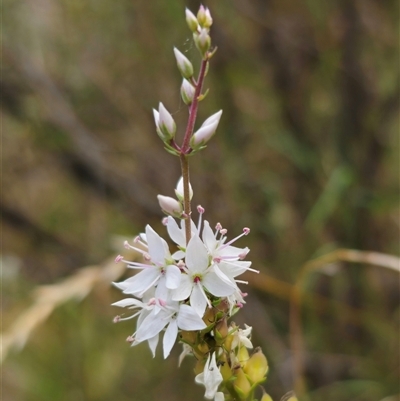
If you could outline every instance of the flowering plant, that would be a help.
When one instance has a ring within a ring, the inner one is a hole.
[[[184,345],[179,363],[187,355],[193,355],[197,361],[195,368],[195,382],[205,386],[205,398],[217,400],[254,400],[255,389],[266,379],[269,363],[259,347],[250,355],[248,350],[253,348],[250,338],[252,328],[246,325],[243,330],[227,320],[245,305],[245,294],[237,285],[247,283],[236,278],[246,271],[258,272],[245,259],[250,250],[233,245],[238,239],[249,234],[250,229],[246,227],[241,234],[229,241],[226,230],[219,222],[212,230],[210,223],[202,218],[205,211],[202,206],[197,206],[198,218],[197,224],[192,220],[191,203],[193,192],[189,177],[188,157],[203,149],[216,131],[222,114],[222,110],[207,118],[198,129],[194,130],[199,103],[206,96],[202,92],[203,83],[211,60],[216,50],[211,47],[210,27],[213,21],[209,10],[201,5],[196,16],[186,9],[186,21],[193,34],[193,39],[202,59],[197,79],[195,79],[193,65],[178,49],[174,48],[177,66],[182,76],[181,97],[189,109],[189,117],[182,144],[178,145],[176,140],[177,126],[172,116],[162,103],[153,111],[157,134],[163,142],[167,151],[180,158],[182,174],[175,189],[176,198],[158,195],[159,206],[167,216],[163,221],[170,238],[177,245],[177,250],[171,253],[168,243],[147,224],[144,232],[134,239],[133,244],[125,243],[126,248],[133,249],[142,255],[143,262],[126,261],[120,254],[115,261],[126,263],[128,268],[139,270],[137,274],[119,283],[113,284],[129,297],[112,304],[135,311],[128,317],[115,317],[114,322],[137,318],[136,331],[126,339],[133,346],[147,341],[154,356],[162,333],[163,358],[168,357],[177,339]],[[262,401],[271,400],[263,390]]]

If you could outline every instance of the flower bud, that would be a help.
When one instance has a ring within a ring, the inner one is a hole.
[[[198,21],[196,17],[190,10],[186,8],[185,12],[186,18],[187,23],[189,28],[192,32],[196,32],[198,28]]]
[[[245,346],[241,346],[237,355],[237,358],[241,366],[246,366],[247,362],[248,362],[250,357],[247,349]]]
[[[228,334],[229,330],[226,317],[224,318],[219,321],[218,322],[215,327],[215,338],[218,344],[219,344],[223,343]]]
[[[192,77],[194,72],[192,63],[187,59],[187,57],[182,54],[178,49],[174,47],[174,52],[176,59],[178,68],[181,74],[184,78],[189,79]]]
[[[183,177],[181,177],[178,182],[175,189],[175,193],[179,201],[183,202],[184,200],[184,194],[183,181]],[[190,200],[191,200],[193,196],[193,192],[192,187],[189,182],[189,196]]]
[[[271,397],[266,393],[264,393],[260,401],[273,401]]]
[[[194,33],[193,38],[194,36],[194,41],[196,46],[204,58],[205,58],[206,54],[210,48],[211,44],[211,39],[206,28],[202,28],[199,33]]]
[[[220,357],[220,359],[219,359],[221,367],[220,366],[220,371],[222,375],[223,379],[223,381],[227,381],[231,378],[233,374],[228,361],[226,353],[223,353]]]
[[[193,135],[190,141],[191,147],[195,149],[200,147],[207,143],[214,134],[216,130],[219,123],[220,118],[222,114],[222,109],[204,121],[202,125]]]
[[[254,354],[250,358],[244,368],[244,370],[252,384],[259,383],[263,381],[266,377],[268,370],[268,362],[265,356],[259,347]]]
[[[181,95],[182,99],[186,105],[190,105],[193,101],[195,92],[195,88],[194,87],[188,80],[184,79],[183,80],[181,87]]]
[[[235,390],[238,394],[241,399],[246,399],[248,396],[251,390],[251,386],[245,374],[242,369],[243,368],[237,368],[235,372],[236,378],[233,383],[234,388]]]
[[[213,22],[213,20],[211,16],[211,14],[208,8],[206,8],[205,11],[205,20],[203,24],[204,27],[209,28],[210,28]]]
[[[209,10],[208,8],[201,5],[197,14],[197,20],[199,24],[202,28],[210,28],[212,24],[213,21]]]
[[[197,15],[197,20],[201,27],[208,28],[211,26],[213,21],[209,10],[208,8],[201,5],[199,8]]]
[[[161,195],[157,195],[157,198],[160,206],[164,213],[171,215],[175,217],[179,217],[182,215],[183,209],[182,204],[175,199],[171,197]]]
[[[168,141],[174,137],[176,132],[176,125],[170,113],[166,109],[160,101],[159,108],[158,112],[153,109],[153,113],[156,125],[158,135],[165,141]]]

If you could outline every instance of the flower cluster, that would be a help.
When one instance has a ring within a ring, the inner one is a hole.
[[[138,316],[136,332],[129,338],[133,346],[147,340],[154,355],[160,333],[166,328],[163,341],[164,358],[168,356],[177,337],[178,330],[195,331],[207,329],[211,322],[204,319],[206,311],[224,300],[228,315],[233,314],[236,309],[243,306],[245,294],[239,289],[236,277],[248,270],[254,271],[251,267],[251,262],[243,260],[249,252],[249,248],[239,248],[232,245],[237,239],[248,234],[250,230],[244,227],[242,234],[228,242],[226,235],[227,231],[218,223],[213,231],[208,221],[202,221],[204,209],[199,205],[199,220],[197,225],[191,220],[191,239],[187,241],[183,219],[180,226],[172,216],[163,219],[170,238],[179,249],[171,255],[167,242],[148,225],[144,233],[135,238],[133,246],[126,242],[125,246],[140,253],[144,261],[138,262],[125,261],[122,256],[118,255],[115,262],[125,262],[129,268],[141,271],[121,283],[113,283],[126,294],[134,297],[115,302],[114,306],[127,307],[136,311],[132,316],[125,318],[117,317],[116,320],[125,320]]]
[[[208,9],[201,5],[196,16],[186,9],[186,20],[202,59],[199,74],[195,80],[193,64],[177,49],[173,49],[178,69],[183,79],[180,92],[184,102],[189,108],[189,117],[182,144],[176,143],[177,126],[171,114],[160,101],[158,110],[153,110],[156,131],[167,151],[180,158],[182,175],[175,189],[176,198],[158,194],[159,205],[166,216],[163,222],[169,237],[167,242],[150,225],[130,243],[125,242],[125,247],[136,251],[141,258],[134,261],[125,260],[123,256],[118,255],[115,262],[125,262],[129,269],[137,270],[136,274],[121,282],[113,284],[127,296],[112,305],[132,310],[132,315],[115,317],[114,322],[137,318],[136,329],[126,340],[133,346],[147,341],[154,357],[161,335],[164,359],[168,357],[177,339],[184,345],[180,361],[187,355],[193,355],[197,361],[195,369],[195,382],[205,386],[205,398],[216,401],[241,400],[254,400],[255,387],[265,380],[268,367],[267,361],[261,350],[257,349],[250,355],[248,349],[254,348],[251,342],[251,327],[239,328],[233,323],[228,323],[228,319],[244,306],[246,294],[242,292],[238,285],[247,283],[237,278],[246,271],[259,272],[251,268],[251,262],[245,260],[250,249],[246,247],[242,248],[232,245],[240,238],[249,234],[250,229],[245,226],[241,234],[229,240],[226,229],[218,222],[213,229],[209,222],[203,219],[205,210],[202,206],[197,207],[199,217],[196,223],[192,220],[191,205],[193,191],[189,179],[188,156],[204,148],[217,129],[222,114],[221,110],[207,118],[198,129],[194,129],[198,106],[208,93],[202,94],[202,88],[211,57],[216,53],[211,48],[210,28],[213,21]],[[170,243],[175,243],[175,249],[171,252]]]

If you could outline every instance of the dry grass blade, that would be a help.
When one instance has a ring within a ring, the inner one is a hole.
[[[305,386],[303,374],[303,361],[304,345],[301,324],[301,307],[303,299],[307,297],[303,293],[303,286],[305,279],[309,273],[323,269],[329,264],[337,262],[347,262],[367,264],[385,268],[400,273],[400,258],[395,256],[376,252],[361,251],[349,249],[339,249],[330,253],[309,261],[303,265],[300,271],[299,276],[292,290],[290,298],[290,315],[291,347],[293,352],[294,364],[295,389],[298,394],[304,394],[305,390]]]
[[[71,300],[75,300],[79,301],[86,297],[97,284],[104,283],[109,283],[116,280],[122,275],[125,270],[125,265],[121,264],[115,264],[114,260],[109,260],[100,266],[89,266],[82,268],[72,276],[57,284],[40,286],[33,291],[33,301],[32,305],[16,318],[11,326],[6,332],[1,335],[2,350],[0,364],[4,361],[12,349],[19,350],[23,348],[34,329],[47,319],[57,307]]]

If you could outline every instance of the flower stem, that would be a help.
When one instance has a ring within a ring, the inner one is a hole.
[[[186,216],[185,223],[186,244],[188,244],[191,237],[191,205],[190,201],[189,182],[190,182],[189,177],[189,169],[188,156],[183,153],[180,154],[181,169],[183,180],[184,204],[184,212]]]
[[[189,185],[190,182],[189,177],[189,170],[188,155],[191,151],[190,144],[190,139],[193,134],[198,109],[199,99],[207,69],[208,62],[208,56],[202,60],[200,70],[196,84],[194,97],[189,109],[189,117],[182,145],[180,149],[180,155],[181,169],[183,180],[184,204],[184,214],[186,215],[185,224],[186,243],[187,245],[191,237],[191,209]]]
[[[199,74],[195,88],[195,93],[191,104],[189,110],[189,117],[187,126],[186,130],[181,149],[181,153],[188,154],[191,150],[189,145],[190,139],[193,133],[195,123],[197,115],[199,99],[207,69],[208,62],[209,62],[208,58],[202,60]]]

